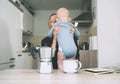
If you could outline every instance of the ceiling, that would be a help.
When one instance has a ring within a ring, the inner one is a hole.
[[[82,11],[86,10],[84,11],[89,12],[91,11],[91,0],[21,0],[22,2],[26,7],[27,8],[28,8],[31,13],[34,14],[34,12],[32,11],[37,10],[56,10],[61,7],[64,7],[68,9],[69,10],[84,10]],[[83,14],[79,16],[72,20],[76,22],[77,21],[78,21],[80,26],[88,26],[92,23],[92,19],[90,18],[92,18],[91,13],[87,14],[84,14],[83,12]]]
[[[86,0],[21,0],[23,1],[29,5],[33,10],[56,10],[61,7],[65,7],[70,10],[78,10],[76,9],[82,10],[83,9],[83,5]]]

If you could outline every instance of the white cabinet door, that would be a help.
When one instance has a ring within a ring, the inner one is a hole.
[[[2,19],[0,15],[0,63],[5,63],[11,61],[8,59],[12,58],[12,50],[10,41],[8,28],[10,27],[7,26],[7,22],[3,19]]]
[[[0,64],[0,70],[9,69],[14,69],[15,65],[14,63],[7,63],[5,64]]]
[[[14,58],[16,58],[15,63],[15,69],[22,69],[26,67],[24,67],[25,61],[24,59],[25,59],[23,55],[21,54],[23,53],[16,53],[16,57]]]
[[[31,55],[30,54],[30,53],[18,53],[18,54],[15,61],[15,68],[18,69],[32,69],[32,67],[33,61],[32,63],[33,59]]]
[[[17,52],[21,52],[22,50],[22,30],[20,29],[20,25],[23,25],[21,24],[20,23],[20,16],[22,12],[15,6],[10,2],[8,1],[10,0],[0,0],[0,12],[1,10],[0,15],[0,22],[1,22],[0,24],[4,23],[2,24],[5,24],[1,27],[2,31],[1,35],[0,35],[3,42],[2,43],[4,44],[0,44],[4,47],[0,47],[0,51],[1,50],[5,51],[3,53],[3,55],[0,55],[1,56],[5,57],[3,58],[6,59],[13,58],[15,57]]]
[[[20,6],[24,13],[23,18],[23,29],[24,33],[32,34],[33,33],[34,21],[33,15],[22,5],[20,5]]]
[[[30,53],[23,53],[23,55],[25,59],[23,60],[25,60],[25,64],[24,64],[26,69],[32,69],[33,59]]]

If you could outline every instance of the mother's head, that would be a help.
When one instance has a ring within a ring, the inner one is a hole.
[[[57,17],[56,13],[52,13],[49,18],[48,25],[50,29],[54,24],[56,21]]]

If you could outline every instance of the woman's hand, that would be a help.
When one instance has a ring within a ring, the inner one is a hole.
[[[75,31],[73,27],[71,27],[70,30],[71,33],[74,37],[74,33]]]
[[[53,39],[56,39],[59,32],[60,32],[61,28],[62,27],[58,26],[54,28],[53,33]]]

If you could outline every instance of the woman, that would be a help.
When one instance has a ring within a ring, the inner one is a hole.
[[[59,27],[58,25],[53,31],[53,38],[49,38],[48,36],[44,38],[41,42],[42,46],[48,46],[54,48],[56,48],[55,54],[53,58],[52,57],[53,69],[58,69],[62,70],[62,63],[63,55],[61,51],[58,51],[58,44],[56,38],[58,34],[61,29],[60,25]],[[48,23],[50,29],[51,28],[52,28],[53,25],[56,21],[56,17],[57,19],[56,13],[54,13],[50,15]],[[74,29],[72,28],[71,27],[70,31],[74,36]],[[79,59],[79,53],[77,52],[76,58]],[[75,40],[76,46],[77,44],[77,40]],[[76,39],[75,37],[74,39]]]
[[[49,38],[48,36],[44,38],[41,42],[41,45],[44,46],[48,46],[53,48],[57,48],[56,49],[54,57],[52,57],[53,70],[54,69],[58,69],[57,61],[57,57],[58,47],[56,37],[58,33],[61,28],[59,27],[57,27],[53,32],[53,38]],[[54,13],[50,15],[48,23],[49,28],[51,28],[56,21],[56,13]]]

